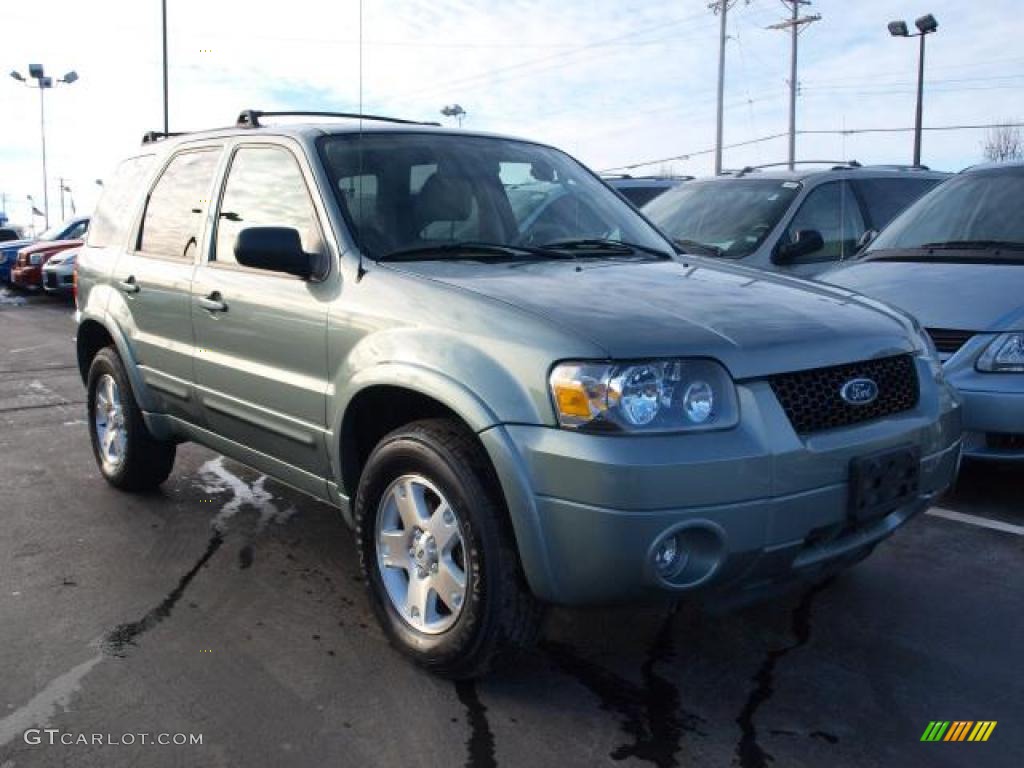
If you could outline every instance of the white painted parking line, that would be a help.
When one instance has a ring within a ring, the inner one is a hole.
[[[1024,526],[1008,523],[1001,521],[958,512],[937,507],[926,510],[926,514],[962,523],[991,529],[1024,537]]]

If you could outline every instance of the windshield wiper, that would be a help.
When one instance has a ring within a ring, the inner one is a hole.
[[[671,259],[671,255],[656,248],[615,239],[597,238],[570,238],[546,242],[540,247],[544,250],[555,249],[573,251],[585,251],[630,254],[631,255],[640,252],[653,255],[663,259]]]
[[[528,257],[552,259],[572,259],[571,255],[541,248],[495,243],[471,241],[455,242],[421,246],[395,250],[377,257],[377,261],[408,261],[427,260],[441,256],[474,254],[478,256],[494,256],[517,259]]]
[[[982,250],[993,249],[1016,250],[1024,250],[1024,242],[993,240],[952,240],[924,244],[919,247],[926,249],[941,250]]]
[[[702,243],[698,241],[682,238],[673,238],[673,242],[686,252],[695,252],[699,255],[709,255],[719,257],[724,255],[723,249],[717,246],[710,244]]]

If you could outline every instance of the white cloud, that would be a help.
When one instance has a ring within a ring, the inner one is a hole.
[[[710,148],[713,142],[718,23],[702,0],[544,2],[535,0],[363,0],[363,103],[366,110],[434,120],[443,104],[458,101],[469,112],[465,127],[529,136],[561,146],[597,169]],[[355,108],[359,101],[359,3],[291,0],[284,6],[214,0],[169,0],[172,130],[229,124],[241,107]],[[52,75],[76,68],[80,81],[46,93],[52,219],[59,215],[54,177],[70,177],[79,208],[91,206],[97,188],[91,183],[136,146],[142,133],[162,125],[159,2],[44,0],[34,5],[6,9],[2,67],[24,69],[29,62],[43,62]],[[917,45],[888,37],[885,24],[893,17],[911,18],[922,9],[890,0],[817,0],[813,9],[825,17],[801,35],[799,125],[803,128],[904,127],[912,124]],[[940,31],[929,38],[925,125],[987,122],[1024,115],[1024,55],[1016,51],[1015,0],[993,0],[986,4],[932,0],[926,5],[940,21]],[[725,134],[727,144],[786,130],[788,41],[784,33],[763,29],[785,13],[777,0],[754,0],[730,12]],[[41,200],[38,94],[7,79],[0,89],[0,189],[22,204],[27,193]],[[863,162],[907,162],[910,155],[910,133],[799,137],[801,158],[856,158]],[[953,170],[978,159],[983,131],[925,134],[925,163]],[[728,166],[785,159],[784,139],[725,152]],[[672,164],[678,172],[705,173],[712,167],[710,154]],[[11,214],[24,219],[24,205]]]

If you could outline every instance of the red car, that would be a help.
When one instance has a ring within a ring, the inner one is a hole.
[[[11,284],[24,289],[37,289],[42,287],[42,267],[53,255],[69,248],[81,246],[88,229],[89,219],[84,217],[67,227],[60,240],[42,239],[19,250],[11,274]]]

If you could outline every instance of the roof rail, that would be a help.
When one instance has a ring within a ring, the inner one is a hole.
[[[173,132],[149,131],[142,136],[142,144],[150,144],[168,138],[184,135],[184,132]]]
[[[909,170],[907,171],[931,171],[930,167],[922,164],[915,165],[913,164],[893,164],[888,163],[884,164],[873,164],[866,167],[874,169]]]
[[[857,169],[863,167],[858,161],[854,160],[845,161],[827,160],[803,160],[801,161],[794,161],[793,165],[832,165],[831,170]],[[746,166],[737,171],[723,172],[723,175],[734,174],[738,177],[743,176],[751,172],[762,169],[789,166],[790,162],[777,162],[750,166]]]
[[[424,122],[377,115],[324,111],[266,111],[247,109],[240,113],[236,123],[236,127],[247,128],[256,128],[261,127],[260,118],[265,117],[294,116],[331,117],[368,120],[402,124],[439,126],[438,122]]]

